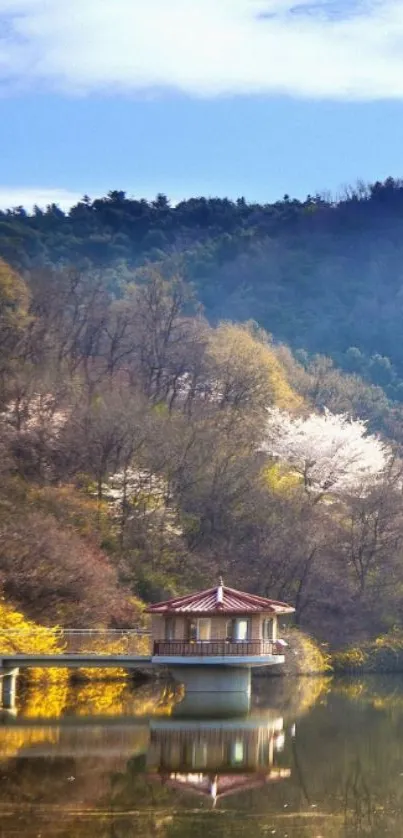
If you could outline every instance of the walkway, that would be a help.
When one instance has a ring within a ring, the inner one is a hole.
[[[12,710],[15,706],[17,676],[20,668],[63,668],[82,669],[95,668],[99,669],[114,668],[130,670],[151,667],[150,640],[149,632],[142,628],[127,630],[74,630],[41,628],[35,631],[0,630],[0,708]],[[144,650],[144,654],[139,653]]]

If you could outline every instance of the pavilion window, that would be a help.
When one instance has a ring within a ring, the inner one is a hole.
[[[189,642],[208,641],[211,639],[211,618],[200,618],[189,620],[187,626],[187,638]]]
[[[238,617],[227,622],[226,636],[228,643],[239,643],[245,640],[250,640],[250,619],[247,617]]]
[[[234,640],[238,642],[245,641],[249,640],[250,636],[250,619],[246,618],[239,618],[235,620],[235,633]]]
[[[175,640],[175,618],[171,617],[165,617],[165,641],[171,641]]]
[[[262,633],[263,639],[269,641],[274,639],[274,623],[273,619],[264,619],[262,629],[263,629]]]
[[[226,639],[230,642],[237,642],[246,641],[250,639],[251,632],[250,627],[250,618],[235,618],[227,622],[226,633]]]
[[[209,641],[211,637],[211,619],[207,618],[199,618],[197,622],[197,639],[200,641]]]
[[[244,744],[242,740],[236,740],[230,744],[229,753],[229,761],[232,766],[238,766],[243,764],[245,760],[245,751]]]

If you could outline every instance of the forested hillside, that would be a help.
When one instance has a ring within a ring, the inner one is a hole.
[[[0,253],[10,264],[23,269],[50,263],[114,268],[109,281],[116,290],[119,277],[125,279],[126,272],[149,261],[178,264],[186,280],[193,283],[210,319],[256,320],[268,331],[297,350],[328,355],[345,370],[358,373],[367,380],[384,388],[389,398],[403,402],[403,352],[401,339],[403,228],[403,183],[390,178],[384,183],[355,187],[336,202],[322,196],[309,196],[304,202],[285,197],[274,204],[256,205],[240,200],[193,198],[172,207],[164,194],[151,201],[129,199],[124,192],[112,191],[106,197],[92,200],[86,197],[66,214],[53,204],[44,211],[36,208],[31,216],[21,207],[0,213]]]
[[[254,323],[208,323],[187,283],[178,274],[166,279],[158,266],[143,267],[119,286],[115,273],[92,269],[37,267],[19,277],[4,261],[0,267],[1,391],[0,580],[8,621],[13,608],[44,625],[130,625],[139,615],[140,602],[214,582],[222,572],[232,585],[295,602],[298,621],[319,636],[336,643],[386,630],[402,621],[403,525],[400,460],[391,438],[381,441],[361,419],[366,411],[373,421],[380,404],[387,404],[383,393],[339,372],[321,356],[302,366],[286,346],[275,342]]]
[[[43,625],[126,626],[138,619],[142,602],[212,583],[223,573],[230,584],[295,603],[297,621],[320,638],[337,645],[390,630],[403,621],[402,400],[403,357],[400,339],[400,228],[403,224],[403,185],[392,181],[350,194],[337,204],[318,198],[256,207],[240,201],[194,199],[171,208],[163,195],[152,202],[130,200],[117,191],[98,201],[83,200],[66,215],[55,206],[29,215],[21,208],[4,213],[0,217],[0,367],[0,580],[2,620],[13,625],[22,615]]]

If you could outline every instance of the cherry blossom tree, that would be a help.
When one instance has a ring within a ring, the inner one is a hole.
[[[391,448],[374,435],[368,433],[366,421],[352,418],[345,414],[334,414],[327,410],[322,414],[311,413],[308,417],[297,417],[277,408],[269,408],[266,436],[261,449],[300,475],[307,493],[321,497],[327,492],[335,494],[364,494],[375,481],[383,476],[390,465],[393,457]]]

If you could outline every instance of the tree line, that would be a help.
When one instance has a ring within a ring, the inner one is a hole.
[[[85,197],[65,213],[55,203],[43,209],[36,206],[31,214],[22,206],[0,212],[0,252],[5,260],[21,271],[51,264],[102,269],[109,284],[117,294],[121,283],[128,282],[133,269],[153,263],[172,271],[172,261],[195,291],[210,319],[256,320],[277,339],[304,353],[328,355],[343,370],[358,374],[369,383],[382,388],[391,404],[403,403],[403,358],[400,335],[402,284],[401,278],[403,215],[403,180],[391,178],[368,185],[359,183],[336,198],[329,195],[308,195],[304,201],[286,196],[272,203],[252,203],[242,197],[235,201],[224,198],[194,197],[172,206],[167,196],[159,193],[154,200],[131,198],[122,190],[112,190],[102,198]]]

